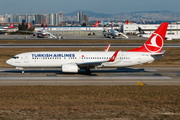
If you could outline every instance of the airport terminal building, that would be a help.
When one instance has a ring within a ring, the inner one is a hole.
[[[102,32],[103,28],[101,27],[47,27],[44,29],[47,29],[47,31],[55,35],[71,35],[80,36],[84,36],[92,34],[93,36],[93,34],[98,35],[102,35]],[[37,27],[36,26],[35,31],[41,31],[42,28],[43,30],[43,27]]]
[[[80,36],[95,35],[102,35],[102,31],[106,29],[111,29],[111,27],[90,27],[92,26],[88,27],[87,26],[85,27],[81,27],[83,26],[77,27],[71,27],[67,26],[69,27],[48,27],[44,28],[47,29],[47,31],[53,34],[58,36],[59,35],[64,35],[62,36],[67,35],[71,35]],[[36,27],[35,30],[37,32],[39,31],[40,32],[43,28],[44,27]],[[121,29],[118,27],[113,27],[116,29]]]
[[[111,27],[95,27],[87,26],[83,27],[81,26],[73,27],[75,26],[69,27],[54,26],[52,27],[46,27],[47,31],[57,36],[73,35],[78,36],[96,35],[103,35],[102,31],[109,29],[111,29]],[[148,34],[152,34],[160,25],[161,24],[138,24],[135,23],[131,24],[122,24],[121,26],[117,27],[113,27],[113,29],[115,29],[125,34],[139,34],[138,26],[139,27],[144,31],[144,32]],[[168,27],[167,34],[180,34],[180,24],[169,24]],[[39,32],[44,28],[42,27],[36,27],[35,30],[36,32],[40,31]]]
[[[122,28],[122,32],[125,34],[129,34],[127,33],[133,34],[137,34],[139,33],[138,28],[139,27],[146,33],[151,34],[161,25],[159,24],[124,24]],[[180,34],[180,24],[170,24],[168,25],[167,34]]]

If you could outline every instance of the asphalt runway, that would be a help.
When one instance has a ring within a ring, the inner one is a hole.
[[[25,70],[25,71],[24,75],[21,70],[16,70],[13,68],[0,68],[0,85],[3,86],[9,86],[30,85],[66,85],[70,86],[83,85],[132,85],[138,85],[137,81],[138,82],[140,82],[146,85],[180,85],[180,68],[172,67],[147,67],[143,68],[139,67],[131,67],[129,68],[113,69],[107,68],[109,69],[95,70],[96,69],[91,70],[91,75],[86,75],[84,70],[80,70],[79,73],[74,74],[72,73],[62,73],[61,69],[59,68],[51,68],[43,69],[43,70],[35,68],[36,69],[31,69]]]
[[[0,40],[18,40],[16,39],[21,40],[39,40],[37,39],[42,40],[40,39],[47,40],[58,40],[60,39],[50,38],[38,38],[37,36],[29,35],[8,35],[0,34]],[[106,38],[102,35],[96,35],[92,36],[94,35],[86,36],[79,36],[69,35],[67,35],[62,37],[65,37],[62,39],[69,40],[99,40],[97,39],[102,40],[110,40],[110,38]],[[140,37],[133,35],[134,36],[130,35],[127,37],[129,37],[128,39],[124,38],[116,38],[116,40],[147,40],[147,38]]]

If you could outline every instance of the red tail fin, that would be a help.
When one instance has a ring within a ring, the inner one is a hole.
[[[113,29],[113,25],[111,20],[111,29]]]
[[[128,24],[129,21],[127,20],[125,24]]]
[[[7,28],[13,28],[14,24],[14,23],[9,27]]]
[[[44,30],[45,28],[45,18],[44,20]]]
[[[29,23],[28,28],[32,27],[31,26],[31,23]]]
[[[97,21],[93,27],[98,27],[99,26],[99,22],[101,21]]]
[[[152,52],[159,53],[160,53],[162,49],[165,38],[166,33],[168,25],[168,23],[162,23],[158,28],[151,36],[146,42],[143,46],[135,49],[129,50],[129,52],[147,52],[154,53]]]

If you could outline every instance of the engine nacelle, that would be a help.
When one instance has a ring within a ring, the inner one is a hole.
[[[62,72],[76,73],[77,73],[79,69],[77,65],[75,64],[66,64],[62,65]]]

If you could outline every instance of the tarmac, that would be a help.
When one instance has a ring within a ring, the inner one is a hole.
[[[37,40],[39,39],[39,40],[43,39],[44,40],[61,40],[61,39],[49,38],[38,38],[37,36],[29,35],[8,35],[0,34],[0,40],[18,40],[16,39],[21,40],[35,40],[33,39]],[[60,36],[65,38],[63,38],[63,39],[68,40],[110,40],[110,38],[106,38],[102,35],[98,35],[82,36],[67,35],[65,36]],[[133,35],[134,36],[130,35],[128,39],[124,38],[116,38],[117,41],[117,39],[120,40],[147,40],[147,38],[140,37]]]
[[[93,48],[91,47],[98,48],[106,48],[108,44],[0,44],[0,48]],[[119,48],[117,47],[123,48],[138,47],[142,46],[144,44],[111,44],[111,49],[112,47]],[[179,48],[180,46],[180,44],[164,44],[164,46],[162,47],[167,48],[165,47]]]
[[[25,85],[53,85],[58,86],[65,85],[69,86],[84,85],[99,85],[97,86],[105,85],[109,85],[113,86],[120,85],[139,85],[138,82],[142,83],[145,85],[180,85],[180,68],[176,67],[147,67],[143,68],[139,67],[131,67],[129,68],[109,69],[95,70],[96,69],[91,70],[91,74],[87,76],[84,70],[80,70],[79,73],[62,73],[61,69],[60,68],[56,68],[38,69],[39,68],[25,70],[25,73],[22,73],[22,70],[16,70],[13,68],[0,68],[0,85],[3,86],[9,86],[16,85],[14,86]]]
[[[34,85],[53,85],[57,86],[66,85],[70,86],[81,85],[114,85],[112,86],[119,85],[139,85],[140,82],[144,85],[180,85],[180,68],[176,67],[144,67],[146,68],[138,67],[129,67],[131,68],[108,69],[94,70],[96,69],[91,70],[91,74],[90,75],[86,75],[85,71],[81,70],[77,73],[62,73],[61,69],[59,68],[47,68],[42,70],[37,68],[33,69],[29,69],[25,70],[25,73],[22,73],[22,70],[15,70],[15,68],[0,68],[0,86],[7,86]],[[38,38],[31,35],[4,35],[0,34],[0,40],[14,40],[18,39],[23,40],[31,40],[35,39],[36,40],[40,39],[47,40],[53,40],[49,38]],[[109,40],[109,38],[105,38],[102,36],[65,36],[65,38],[63,39],[70,40],[82,39],[87,40],[95,40],[100,39]],[[9,45],[1,44],[0,47],[1,48],[32,47],[62,47],[58,45],[22,45],[9,44]],[[96,46],[94,45],[84,45],[86,44],[78,45],[65,45],[63,44],[64,47],[83,47],[81,46],[88,47],[106,47],[107,45],[100,44]],[[144,38],[136,36],[129,36],[129,39],[125,39],[128,40],[147,40],[147,38]],[[127,47],[132,47],[141,46],[139,45],[133,45],[129,44],[125,45],[119,45],[115,44],[117,45],[111,45],[111,47],[124,46]],[[180,47],[180,45],[178,44],[172,44],[166,45],[166,44],[163,46],[168,47]]]

